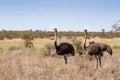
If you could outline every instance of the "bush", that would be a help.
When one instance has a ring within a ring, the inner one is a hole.
[[[34,39],[29,31],[25,31],[21,33],[21,38],[25,40],[33,40]]]
[[[84,50],[82,46],[82,42],[81,39],[77,39],[76,37],[72,39],[72,41],[75,47],[77,53],[80,55],[84,53]]]
[[[53,44],[48,43],[48,44],[45,45],[46,50],[45,55],[48,56],[52,56],[53,52],[54,54],[54,49],[55,49]]]
[[[25,40],[24,44],[26,48],[34,48],[34,47],[33,43],[29,40]]]
[[[25,31],[21,33],[21,38],[25,40],[24,44],[26,48],[33,48],[34,47],[32,42],[30,41],[34,39],[31,35],[32,34],[28,31]]]
[[[4,40],[4,36],[3,33],[0,32],[0,40]]]

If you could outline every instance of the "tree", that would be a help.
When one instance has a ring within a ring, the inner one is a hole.
[[[105,37],[105,29],[102,29],[102,33],[101,36],[104,37]]]
[[[112,30],[116,32],[119,32],[120,30],[120,22],[118,20],[118,22],[112,25]]]

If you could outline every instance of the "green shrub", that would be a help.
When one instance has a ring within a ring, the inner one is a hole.
[[[30,41],[34,39],[31,34],[30,31],[25,31],[21,33],[21,38],[25,40],[24,44],[26,48],[33,48],[34,47],[32,42]]]
[[[34,48],[34,47],[33,43],[29,40],[25,40],[24,44],[26,48]]]
[[[25,40],[33,40],[34,39],[29,31],[23,31],[21,34],[21,38]]]
[[[81,39],[77,39],[76,37],[72,39],[72,42],[74,45],[77,53],[80,55],[84,53],[84,50],[82,46],[82,40]]]

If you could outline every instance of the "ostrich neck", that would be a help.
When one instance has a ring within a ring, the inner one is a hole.
[[[57,43],[57,32],[55,32],[55,40]]]
[[[87,38],[87,33],[85,31],[85,36],[84,45],[84,49],[87,50],[86,44]]]
[[[57,32],[55,32],[55,42],[54,43],[56,51],[58,51],[57,40]]]

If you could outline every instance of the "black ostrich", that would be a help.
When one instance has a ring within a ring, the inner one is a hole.
[[[74,48],[71,44],[67,43],[59,43],[61,44],[57,45],[57,29],[55,27],[54,31],[55,29],[55,39],[54,46],[55,44],[56,53],[59,55],[63,55],[64,56],[65,64],[67,64],[67,57],[70,53],[72,56],[75,56],[75,52]]]
[[[86,47],[87,34],[87,30],[83,30],[85,31],[85,35],[84,48],[87,52],[87,54],[92,55],[90,56],[94,55],[96,59],[97,63],[96,61],[96,68],[98,68],[98,61],[99,63],[100,69],[101,67],[101,57],[103,56],[103,52],[106,51],[111,55],[112,55],[112,50],[110,46],[106,44],[100,43],[91,42],[90,41],[89,46]]]

